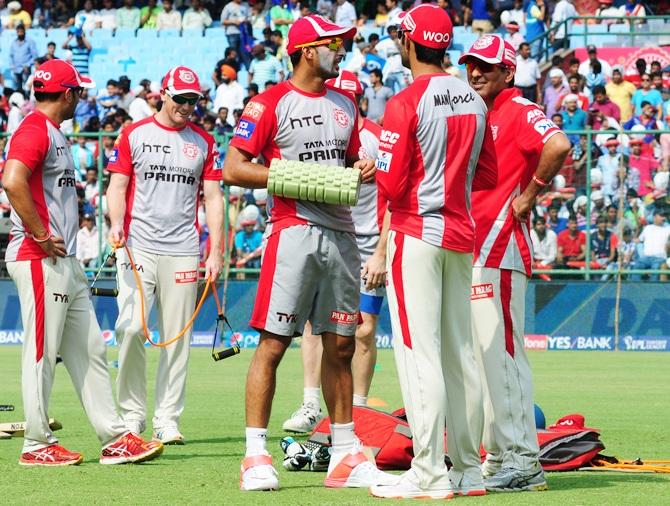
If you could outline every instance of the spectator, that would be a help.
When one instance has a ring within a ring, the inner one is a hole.
[[[51,41],[47,43],[47,51],[43,57],[41,57],[46,61],[56,59],[55,53],[56,49],[56,43],[52,41]]]
[[[437,0],[437,4],[440,8],[444,9],[451,18],[454,25],[462,25],[463,21],[460,16],[459,12],[453,5],[452,0]]]
[[[241,222],[242,230],[238,231],[235,236],[235,245],[237,256],[236,268],[260,268],[260,260],[262,249],[262,239],[263,235],[261,231],[256,229],[257,219],[246,219]]]
[[[269,11],[264,10],[265,2],[254,2],[251,6],[251,12],[249,16],[249,23],[251,24],[252,30],[260,30],[268,28],[268,19]]]
[[[560,199],[554,199],[554,200],[547,210],[546,224],[546,228],[552,230],[556,234],[558,234],[567,228],[567,219],[559,217],[559,213],[561,209],[562,205]]]
[[[274,42],[272,38],[272,34],[273,30],[269,27],[267,27],[262,30],[263,36],[263,40],[259,43],[264,46],[267,52],[271,54],[276,56],[277,46]],[[277,30],[280,34],[281,32]]]
[[[24,116],[23,112],[22,110],[25,104],[25,96],[20,92],[18,91],[11,94],[9,98],[9,104],[10,108],[7,121],[7,132],[11,134],[17,129]]]
[[[569,90],[568,94],[572,94],[576,96],[577,100],[578,107],[584,111],[587,111],[589,108],[589,99],[586,95],[581,92],[581,76],[574,74],[568,78],[568,84]],[[559,97],[557,104],[557,109],[559,110],[564,107],[563,101],[566,95]]]
[[[644,144],[638,139],[634,139],[629,142],[630,150],[630,154],[628,160],[629,167],[637,170],[639,179],[638,186],[634,188],[639,196],[643,197],[652,192],[654,188],[653,179],[655,172],[659,169],[660,165],[658,161],[653,156],[645,155],[642,149]]]
[[[99,17],[99,13],[94,7],[92,0],[85,0],[82,10],[78,11],[75,16],[74,26],[86,32],[91,33],[96,27],[96,22]]]
[[[232,0],[223,9],[221,15],[221,23],[225,28],[229,47],[233,49],[238,57],[238,64],[241,63],[239,58],[241,57],[246,67],[249,68],[249,60],[247,54],[242,51],[240,25],[248,21],[249,17],[249,12],[248,7],[239,0]],[[235,69],[239,70],[239,66]]]
[[[131,80],[125,75],[119,76],[118,85],[118,107],[124,110],[124,111],[128,111],[131,102],[133,101],[134,97],[131,91]]]
[[[595,45],[587,46],[588,59],[581,63],[578,68],[578,73],[586,78],[593,69],[593,65],[597,62],[600,63],[601,69],[603,74],[609,79],[612,75],[612,69],[608,62],[604,60],[598,59],[597,54],[597,49]]]
[[[582,130],[586,129],[587,115],[582,109],[578,108],[578,97],[574,94],[568,94],[564,99],[565,110],[562,112],[563,122],[563,130],[567,131]],[[572,144],[576,144],[579,138],[579,134],[568,134]]]
[[[22,25],[25,28],[31,28],[32,19],[30,15],[27,11],[23,10],[20,2],[15,0],[8,3],[7,7],[10,13],[3,28],[11,29],[15,29]]]
[[[115,137],[113,136],[107,135],[102,138],[102,144],[103,148],[102,155],[103,168],[106,170],[108,164],[110,159],[113,155],[115,151]],[[102,126],[102,131],[107,133],[111,133],[115,131],[115,126],[113,121],[105,121]],[[97,159],[99,153],[95,153],[95,158]]]
[[[641,105],[641,114],[632,118],[623,125],[623,128],[627,130],[636,130],[642,127],[646,130],[662,129],[664,127],[662,122],[658,121],[656,108],[650,103],[644,100]],[[653,156],[653,152],[654,134],[649,134],[644,136],[643,140],[645,147],[645,152]]]
[[[553,40],[552,46],[554,50],[557,50],[569,47],[569,38],[571,31],[573,22],[566,20],[579,16],[573,4],[573,0],[560,0],[555,7],[552,16],[552,28],[557,27],[555,31],[551,36]]]
[[[463,0],[461,4],[464,10],[464,25],[468,26],[471,20],[472,31],[482,34],[491,32],[495,29],[492,21],[495,14],[495,9],[491,0]]]
[[[356,24],[357,18],[356,10],[354,6],[347,0],[337,0],[336,2],[337,4],[335,8],[335,24],[342,26],[352,26]],[[347,50],[351,50],[348,47]]]
[[[264,86],[267,81],[274,81],[276,82],[283,81],[285,77],[284,71],[279,61],[274,56],[266,55],[265,49],[262,45],[258,44],[252,48],[252,54],[253,58],[248,73],[249,83],[254,83],[259,87]]]
[[[11,44],[9,58],[11,71],[13,75],[14,85],[15,89],[22,89],[24,84],[30,75],[32,66],[35,59],[39,57],[35,43],[32,38],[26,36],[26,31],[24,25],[19,25],[16,29],[17,39]]]
[[[530,0],[526,6],[525,12],[526,34],[526,40],[532,43],[531,52],[537,58],[540,54],[543,48],[545,37],[540,37],[546,30],[546,24],[545,22],[547,14],[544,0]]]
[[[388,15],[388,19],[385,27],[387,31],[390,26],[396,26],[396,29],[400,23],[399,17],[402,11],[402,9],[399,4],[398,0],[385,0],[385,5],[387,9]]]
[[[134,6],[134,0],[123,0],[123,7],[116,10],[116,28],[121,29],[130,29],[135,30],[140,27],[141,16],[140,11],[137,7]]]
[[[621,15],[618,8],[612,6],[614,0],[598,0],[599,6],[595,12],[595,16],[614,16],[618,17]],[[606,19],[604,20],[600,20],[600,24],[607,25],[614,24],[619,21],[615,19]]]
[[[378,55],[381,59],[383,79],[387,86],[395,92],[399,92],[407,86],[405,75],[406,70],[403,65],[401,56],[398,47],[398,25],[389,25],[387,28],[387,36],[383,38],[376,44],[376,48]]]
[[[662,264],[666,263],[668,256],[668,242],[670,238],[670,227],[665,224],[665,215],[663,209],[656,209],[653,219],[653,223],[645,226],[642,231],[638,239],[642,245],[641,252],[635,264],[635,268],[642,269],[659,270]],[[654,280],[659,279],[657,274],[652,274],[649,279]],[[634,275],[633,279],[641,279],[641,275]]]
[[[557,253],[557,234],[552,230],[547,228],[545,218],[541,216],[534,218],[533,225],[533,230],[531,230],[530,235],[533,248],[534,263],[541,268],[553,268],[556,261]]]
[[[601,171],[603,175],[603,179],[602,190],[605,196],[609,197],[612,201],[615,199],[617,190],[619,187],[619,176],[622,154],[618,152],[619,142],[616,138],[612,138],[605,142],[607,152],[599,157],[597,162],[597,166]]]
[[[72,16],[70,7],[68,5],[65,0],[56,0],[53,12],[54,26],[61,27],[65,27],[74,24],[74,20]]]
[[[203,30],[212,25],[212,19],[210,14],[206,7],[202,4],[201,0],[191,0],[189,9],[184,14],[182,24],[183,29]]]
[[[618,122],[620,121],[620,110],[618,106],[610,100],[604,86],[595,86],[592,91],[594,100],[589,109],[589,124],[593,130],[600,130],[604,120],[607,116]]]
[[[624,270],[630,269],[635,267],[635,263],[637,260],[637,245],[633,237],[632,230],[626,227],[623,231],[622,241],[619,242],[617,255],[621,257],[621,268]],[[612,263],[609,270],[614,271],[618,270],[618,263]]]
[[[287,37],[290,26],[293,22],[294,18],[286,0],[272,0],[273,7],[270,10],[270,16],[273,30],[276,29],[282,32],[283,37]]]
[[[560,70],[555,68],[550,70],[548,74],[550,85],[544,90],[543,103],[547,117],[552,117],[559,111],[558,102],[561,97],[568,94],[570,90],[563,84],[564,73]]]
[[[271,39],[273,43],[277,49],[275,55],[285,69],[290,73],[292,73],[293,69],[289,56],[287,52],[287,41],[279,30],[273,30],[271,33]]]
[[[375,69],[370,72],[370,81],[371,85],[365,89],[364,96],[367,100],[368,105],[367,118],[378,123],[383,124],[383,116],[387,101],[394,95],[393,91],[388,87],[384,86],[382,80],[382,71]]]
[[[527,42],[523,42],[519,47],[518,54],[516,58],[516,72],[514,82],[515,86],[520,90],[524,98],[536,103],[542,103],[540,80],[541,80],[541,75],[537,61],[531,58],[531,51],[530,46]]]
[[[97,28],[107,29],[112,30],[116,28],[116,13],[117,9],[115,7],[114,0],[103,0],[103,8],[99,10],[99,14],[96,20],[96,24]]]
[[[95,98],[89,95],[89,89],[84,88],[80,94],[80,98],[75,109],[74,116],[75,128],[79,130],[83,130],[85,125],[88,123],[91,118],[98,116],[98,110]]]
[[[85,199],[89,202],[93,203],[99,194],[98,183],[98,168],[94,165],[86,168],[84,189],[85,195]]]
[[[520,28],[518,23],[516,21],[512,21],[505,25],[506,32],[504,39],[507,43],[508,42],[517,52],[521,44],[525,42],[524,36],[519,32]]]
[[[606,86],[606,92],[609,98],[619,107],[620,113],[620,121],[625,122],[629,120],[633,114],[632,98],[636,90],[635,85],[628,81],[623,80],[623,75],[621,67],[614,67],[612,71],[612,80]]]
[[[97,99],[97,103],[99,107],[99,115],[101,119],[116,111],[119,103],[119,86],[118,81],[111,79],[106,82],[106,88],[99,93]]]
[[[216,134],[220,136],[233,133],[232,117],[229,122],[229,110],[226,106],[218,108],[216,120],[214,126]]]
[[[163,8],[162,12],[158,13],[156,21],[156,29],[159,30],[171,29],[176,30],[181,30],[182,26],[182,17],[180,12],[173,8],[173,0],[163,0],[162,4]]]
[[[501,22],[502,24],[507,25],[511,23],[515,23],[522,30],[525,26],[525,15],[522,0],[514,0],[511,9],[503,11],[500,16]]]
[[[84,31],[80,28],[73,27],[69,29],[67,38],[63,43],[62,48],[72,51],[72,64],[80,74],[87,75],[89,74],[89,59],[92,47],[85,35]]]
[[[156,113],[158,103],[160,99],[160,93],[148,91],[142,86],[136,88],[134,95],[135,97],[129,105],[128,109],[128,113],[134,122],[152,116]]]
[[[609,270],[616,266],[615,261],[617,253],[618,240],[616,235],[607,229],[607,218],[604,216],[598,216],[596,223],[596,229],[591,232],[590,242],[591,244],[591,260],[597,263],[601,268]],[[606,280],[609,276],[603,275],[601,279]]]
[[[596,86],[603,86],[606,84],[606,80],[602,70],[600,62],[595,61],[592,65],[585,79],[585,85],[590,91]]]
[[[557,249],[556,264],[562,266],[567,266],[568,262],[577,261],[584,261],[585,255],[585,234],[577,228],[577,219],[575,215],[569,215],[567,229],[559,233],[557,237]]]
[[[443,66],[444,71],[451,75],[455,77],[460,77],[461,75],[459,68],[452,63],[448,50],[444,55]]]
[[[157,24],[158,14],[163,10],[162,6],[157,6],[157,0],[147,0],[147,5],[143,7],[140,11],[140,27],[146,29],[157,29]]]
[[[88,168],[95,168],[95,159],[92,150],[89,149],[87,145],[87,138],[82,136],[77,138],[77,142],[72,145],[71,150],[76,171],[77,181],[81,182],[86,180],[86,176]]]
[[[52,0],[43,0],[40,5],[36,8],[33,15],[31,27],[47,29],[57,26],[52,7]]]
[[[244,108],[244,98],[245,94],[244,90],[237,80],[237,73],[231,66],[223,64],[221,68],[221,75],[222,77],[221,84],[217,87],[214,102],[214,110],[218,110],[225,107],[228,111]],[[236,126],[231,117],[228,120],[232,126]]]
[[[76,236],[76,257],[84,267],[95,267],[99,253],[99,246],[100,246],[97,229],[95,225],[95,218],[93,214],[84,214],[81,227]]]
[[[639,0],[626,0],[626,2],[620,9],[620,15],[633,18],[642,18],[635,21],[637,23],[643,23],[646,16],[646,12],[645,8]]]
[[[378,2],[376,6],[376,12],[374,20],[374,25],[377,27],[383,27],[387,24],[388,20],[388,10],[384,2]],[[318,9],[317,7],[317,12],[319,12]]]
[[[632,103],[634,107],[634,114],[638,116],[642,114],[642,104],[646,102],[650,103],[654,108],[658,119],[661,119],[661,115],[663,102],[662,96],[659,90],[653,89],[651,86],[652,83],[650,74],[644,73],[641,77],[641,87],[634,92],[632,99]]]

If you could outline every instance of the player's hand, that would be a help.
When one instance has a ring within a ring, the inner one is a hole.
[[[512,208],[514,217],[518,220],[523,222],[528,220],[533,203],[534,199],[528,199],[522,195],[515,198],[512,202]]]
[[[375,251],[365,263],[362,269],[361,276],[365,282],[365,286],[368,291],[384,285],[386,278],[386,259],[384,253],[378,253]]]
[[[217,280],[222,269],[223,264],[223,260],[221,254],[217,252],[211,252],[206,261],[205,266],[205,280],[210,279],[213,281]]]
[[[361,179],[364,184],[370,183],[374,183],[375,177],[376,169],[374,160],[366,159],[355,162],[353,168],[361,171]]]
[[[112,247],[119,248],[123,247],[125,244],[125,236],[123,228],[121,225],[111,225],[108,236],[108,241]]]
[[[43,250],[52,260],[54,265],[55,265],[58,257],[65,257],[67,253],[64,243],[63,237],[53,236],[44,242],[37,243]]]

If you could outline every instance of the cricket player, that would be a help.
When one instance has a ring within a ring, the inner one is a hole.
[[[264,240],[264,251],[256,301],[250,324],[262,334],[250,366],[246,389],[246,455],[241,464],[241,490],[269,490],[279,488],[277,475],[266,448],[267,428],[276,381],[276,369],[292,338],[301,334],[306,321],[310,321],[314,335],[321,335],[323,343],[322,382],[324,395],[331,419],[332,455],[325,483],[329,487],[367,487],[374,484],[394,482],[397,477],[379,471],[365,456],[355,435],[352,417],[352,385],[351,362],[355,346],[354,336],[358,320],[360,263],[349,206],[320,204],[283,198],[271,198],[268,206],[270,217]],[[326,79],[338,77],[340,63],[345,55],[344,40],[354,37],[356,28],[337,26],[321,16],[302,17],[290,26],[287,48],[294,68],[293,77],[253,99],[247,104],[230,145],[224,167],[224,182],[257,189],[267,185],[270,161],[275,158],[318,162],[327,165],[359,168],[364,184],[374,181],[374,160],[358,160],[360,144],[357,128],[357,107],[350,94],[323,85]],[[250,161],[260,155],[265,165]]]
[[[132,124],[121,133],[107,169],[112,173],[107,195],[111,224],[109,235],[110,243],[118,247],[127,243],[141,278],[145,301],[145,319],[156,303],[160,339],[166,341],[176,336],[194,314],[197,293],[199,247],[198,205],[200,191],[204,192],[206,221],[210,234],[210,252],[205,264],[205,279],[216,280],[222,267],[221,246],[223,219],[223,202],[220,184],[221,170],[215,164],[217,150],[214,138],[189,120],[202,93],[198,76],[189,68],[177,65],[163,78],[161,94],[163,104],[159,113]],[[119,316],[115,327],[119,345],[118,402],[129,429],[139,433],[145,429],[147,409],[145,339],[140,304],[140,293],[129,261],[124,250],[117,251],[117,269]],[[184,439],[179,428],[179,419],[183,412],[191,329],[180,340],[161,349],[156,382],[155,408],[153,419],[153,438],[166,444],[184,444]]]
[[[452,39],[452,23],[446,11],[432,4],[422,4],[406,12],[400,25],[399,40],[403,65],[411,70],[415,82],[388,101],[377,160],[377,179],[381,193],[388,201],[391,216],[387,258],[388,290],[395,356],[403,398],[413,436],[414,456],[411,467],[396,485],[372,486],[373,496],[388,498],[425,498],[448,499],[455,495],[482,495],[486,493],[482,479],[479,452],[483,419],[481,376],[476,361],[470,322],[470,293],[474,244],[474,226],[470,212],[470,191],[495,187],[496,181],[496,159],[490,130],[486,124],[486,104],[466,83],[444,72],[441,66],[444,54]],[[453,466],[448,473],[444,460],[444,439],[446,421],[448,450]]]
[[[538,458],[539,451],[534,418],[534,403],[531,370],[524,348],[524,312],[526,287],[533,259],[529,215],[539,192],[550,183],[562,166],[570,147],[568,139],[537,105],[524,98],[514,86],[516,61],[514,48],[497,35],[486,35],[476,41],[472,47],[458,62],[466,64],[469,83],[484,100],[489,112],[488,117],[498,161],[499,183],[494,189],[473,194],[472,212],[476,225],[475,254],[471,298],[473,335],[480,349],[485,379],[485,417],[484,446],[488,453],[484,467],[485,487],[492,491],[546,490],[547,486]]]
[[[362,321],[357,327],[355,335],[356,348],[352,362],[353,386],[353,406],[366,406],[377,355],[375,338],[378,319],[385,292],[384,284],[385,278],[386,233],[381,234],[387,204],[380,197],[376,185],[368,184],[361,187],[358,204],[351,209],[359,252],[361,257],[360,310]],[[299,433],[310,433],[323,416],[320,407],[320,368],[322,352],[321,336],[313,336],[308,322],[302,337],[301,349],[304,379],[304,397],[302,405],[282,426],[285,431]],[[361,159],[376,159],[381,128],[378,124],[359,116],[358,125],[361,148],[359,154]],[[325,83],[353,94],[359,102],[363,92],[362,86],[356,75],[344,69],[336,79],[330,79]]]
[[[146,442],[126,429],[115,408],[104,343],[89,296],[87,277],[76,257],[76,235],[79,229],[79,222],[74,162],[67,141],[59,126],[64,121],[72,118],[82,90],[96,86],[90,79],[79,74],[73,66],[62,60],[52,60],[42,64],[33,77],[33,90],[37,104],[35,110],[26,116],[10,140],[2,182],[10,201],[12,229],[6,255],[7,268],[17,287],[20,302],[24,336],[22,359],[22,389],[26,425],[23,449],[19,464],[29,466],[63,466],[80,464],[84,458],[81,453],[67,450],[59,444],[49,427],[48,407],[55,374],[56,358],[60,354],[82,404],[103,446],[100,464],[118,464],[151,460],[162,453],[161,443]]]

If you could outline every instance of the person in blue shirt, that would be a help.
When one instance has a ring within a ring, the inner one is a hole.
[[[75,123],[77,126],[79,131],[84,130],[89,120],[94,117],[97,117],[98,113],[98,109],[96,103],[95,98],[88,95],[88,90],[84,88],[80,95],[80,99],[75,109],[74,118]]]
[[[635,109],[634,113],[637,117],[642,114],[642,102],[648,102],[653,105],[657,113],[657,118],[661,119],[660,115],[662,108],[663,100],[661,92],[651,87],[652,82],[651,75],[645,72],[641,76],[641,86],[633,95],[631,100]]]
[[[13,76],[15,90],[22,89],[26,81],[30,75],[33,63],[39,56],[34,40],[26,36],[26,31],[24,25],[19,24],[16,29],[17,38],[12,44],[10,48],[10,65]]]
[[[532,41],[538,37],[546,31],[546,26],[545,22],[546,14],[546,9],[544,0],[530,0],[526,6],[525,10],[526,20],[526,32],[525,37],[527,41]],[[536,58],[540,53],[542,51],[544,39],[539,39],[532,43],[531,48],[531,55]]]
[[[243,228],[235,235],[235,244],[237,255],[237,268],[260,268],[260,262],[262,247],[262,239],[263,235],[260,231],[255,229],[257,222],[256,220],[246,220],[241,223]]]
[[[563,102],[565,109],[561,114],[563,119],[563,124],[562,129],[565,131],[584,130],[586,127],[588,116],[581,108],[577,107],[577,96],[573,94],[569,94],[564,98]],[[568,134],[569,139],[573,145],[579,143],[579,134]]]

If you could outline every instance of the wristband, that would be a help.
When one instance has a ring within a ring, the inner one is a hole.
[[[38,239],[34,234],[33,236],[33,240],[37,243],[44,243],[48,241],[48,240],[52,238],[52,236],[51,232],[47,232],[45,236],[46,237],[40,238]]]
[[[538,186],[545,187],[549,185],[549,182],[547,182],[538,177],[535,173],[532,178],[532,181],[536,183]]]

